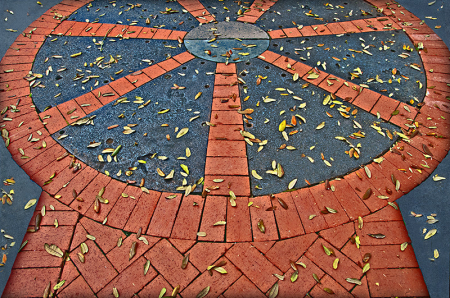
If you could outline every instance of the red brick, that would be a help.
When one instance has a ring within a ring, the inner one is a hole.
[[[239,279],[226,290],[223,294],[226,298],[244,298],[249,297],[258,298],[262,298],[267,297],[244,275],[242,275]]]
[[[136,88],[133,84],[124,77],[123,78],[113,81],[108,85],[113,88],[116,92],[118,94],[121,96],[122,96]]]
[[[66,188],[62,188],[55,194],[61,197],[57,199],[61,202],[68,205],[74,200],[72,193],[74,189],[78,195],[87,185],[93,179],[98,175],[98,172],[94,169],[90,167],[85,167],[77,172],[80,172],[72,179],[71,179],[69,184]],[[69,181],[65,182],[66,183]]]
[[[94,36],[105,37],[107,36],[110,31],[116,25],[112,24],[102,24],[99,28],[95,30],[95,32]]]
[[[49,148],[44,148],[47,150],[40,150],[40,154],[33,158],[25,164],[21,166],[24,171],[30,176],[34,175],[36,173],[46,165],[62,155],[66,152],[66,150],[58,144],[55,145]]]
[[[409,158],[406,158],[407,153],[405,153],[405,161],[403,161],[401,155],[396,154],[392,152],[388,152],[382,156],[386,159],[380,165],[382,168],[383,163],[387,161],[394,165],[395,168],[400,169],[408,176],[408,185],[412,185],[416,186],[420,184],[426,177],[422,178],[419,176],[424,176],[426,172],[421,174],[416,171],[412,173],[406,169],[412,165],[410,163],[404,162]],[[411,190],[411,188],[404,184],[399,187],[401,191],[406,193]],[[400,182],[404,182],[403,178],[400,180],[401,175],[394,174],[395,176]]]
[[[204,187],[209,189],[214,186],[218,186],[219,188],[210,190],[209,194],[215,196],[228,196],[230,191],[230,190],[234,192],[236,196],[250,196],[250,182],[248,176],[235,176],[213,175],[215,176],[210,175],[206,175],[205,178]],[[223,179],[224,181],[220,183],[212,182],[216,179]]]
[[[56,244],[60,249],[64,251],[69,249],[69,247],[74,229],[74,227],[68,226],[64,226],[58,227],[58,233],[55,233],[55,228],[48,226],[42,226],[37,232],[33,233],[27,232],[24,237],[24,241],[28,240],[27,245],[21,250],[25,251],[29,250],[44,251],[44,244],[47,243],[52,244]],[[32,225],[34,222],[34,217],[32,220]]]
[[[268,195],[263,197],[257,197],[249,199],[249,203],[253,201],[253,204],[250,208],[251,221],[252,223],[253,238],[255,242],[261,241],[274,240],[278,240],[278,233],[277,226],[273,212],[274,211],[267,211],[265,210],[272,207],[271,199]],[[264,222],[265,230],[263,234],[258,227],[258,223],[261,219]]]
[[[166,73],[166,71],[161,67],[157,64],[156,64],[141,70],[152,79],[154,79]]]
[[[166,193],[162,193],[148,229],[147,234],[156,236],[165,237],[169,237],[171,233],[172,229],[181,200],[182,197],[181,194],[177,194],[176,193],[177,197],[173,199],[167,199],[165,198],[173,194]]]
[[[391,178],[390,176],[386,177],[380,169],[379,165],[375,163],[374,163],[367,165],[367,166],[371,173],[370,183],[375,187],[378,191],[382,195],[389,197],[388,201],[394,201],[403,195],[404,194],[400,191],[395,191],[395,188],[390,186],[392,185]],[[392,192],[392,194],[389,194],[385,188],[389,188]]]
[[[269,63],[273,63],[276,60],[282,56],[278,54],[268,50],[264,51],[259,57],[260,59],[265,61]],[[262,58],[263,57],[265,58]]]
[[[399,293],[409,297],[427,297],[429,294],[421,272],[419,268],[407,268],[405,269],[371,269],[367,274],[369,289],[371,297],[386,297],[395,296]]]
[[[121,196],[126,186],[126,184],[118,180],[112,179],[106,186],[104,193],[102,197],[106,200],[108,200],[108,204],[101,204],[100,209],[98,213],[95,212],[93,206],[89,207],[87,211],[84,215],[89,218],[101,222],[103,222],[115,205],[117,201]]]
[[[336,296],[337,297],[347,298],[345,297],[353,298],[353,295],[349,293],[349,289],[344,288],[332,278],[328,275],[325,275],[321,280],[321,284],[316,284],[312,290],[310,291],[310,295],[313,297],[326,297],[326,295],[330,295],[323,289],[327,288],[332,290]]]
[[[15,260],[13,265],[13,269],[37,268],[61,267],[62,263],[62,259],[53,256],[44,251],[21,251],[17,256]]]
[[[204,203],[204,199],[200,196],[195,196],[191,195],[183,198],[181,205],[176,218],[171,235],[172,238],[194,240],[197,238],[197,234],[202,214],[203,207]],[[204,239],[199,237],[199,241]],[[194,202],[195,203],[199,204],[194,206]]]
[[[95,295],[85,280],[82,276],[79,276],[72,282],[60,292],[59,291],[58,297],[70,298],[74,298],[84,296],[93,296]]]
[[[271,275],[275,273],[282,275],[282,272],[279,270],[272,264],[261,254],[256,249],[251,249],[251,245],[247,243],[237,243],[226,253],[226,257],[235,265],[264,293],[268,291],[278,279],[275,276]],[[270,274],[261,274],[261,272],[270,272]]]
[[[337,213],[332,213],[324,214],[324,218],[330,228],[331,227],[338,226],[344,223],[349,222],[349,219],[345,212],[341,206],[338,200],[334,195],[334,193],[330,190],[326,190],[323,184],[319,184],[319,185],[309,188],[310,191],[313,196],[315,201],[317,205],[320,210],[326,210],[326,207],[331,208],[337,211]]]
[[[385,96],[381,96],[377,102],[373,107],[371,111],[371,113],[375,115],[380,114],[381,118],[387,121],[391,118],[392,114],[398,107],[400,103],[396,100]],[[355,101],[355,103],[358,99],[358,97]]]
[[[10,98],[14,97],[18,98],[21,97],[28,96],[31,94],[30,89],[29,87],[25,87],[23,88],[19,88],[2,92],[2,98]],[[19,57],[21,57],[20,55]]]
[[[295,28],[287,28],[283,29],[285,35],[290,38],[301,37],[302,35],[297,28],[293,27]]]
[[[170,71],[182,65],[175,60],[171,58],[171,59],[166,60],[159,63],[157,64],[166,71]]]
[[[154,36],[157,31],[157,29],[144,27],[137,37],[138,38],[146,38],[150,39]]]
[[[91,220],[84,217],[80,219],[81,225],[85,228],[88,233],[96,238],[95,242],[100,248],[104,253],[107,253],[117,246],[118,239],[121,237],[123,239],[127,236],[120,230],[108,227],[92,220]]]
[[[16,152],[12,152],[12,157],[20,167],[24,167],[25,168],[28,166],[27,163],[31,162],[47,150],[53,147],[58,147],[61,145],[49,144],[48,148],[35,149],[32,147],[25,148],[24,151],[25,155],[23,157],[18,151]],[[49,179],[49,177],[54,173],[48,173],[48,171],[45,171],[42,173],[46,174],[46,177],[40,177],[40,179],[37,179],[36,184],[37,182],[40,186],[41,185],[46,181]],[[37,168],[37,171],[33,173],[30,173],[29,176],[34,178],[38,173],[43,171],[46,168],[42,166],[41,170]],[[27,158],[22,158],[26,156]]]
[[[344,254],[356,264],[360,267],[362,268],[363,267],[363,263],[360,249],[358,248],[357,248],[356,244],[351,243],[351,241],[348,241],[341,250],[342,253]]]
[[[123,192],[125,194],[129,197],[124,197],[121,195],[112,209],[108,215],[108,220],[106,224],[112,227],[123,229],[131,215],[132,212],[140,198],[143,192],[140,188],[128,185]],[[142,231],[144,234],[145,230]]]
[[[218,262],[218,259],[222,257],[232,245],[228,243],[214,243],[202,242],[198,242],[185,254],[189,254],[189,261],[201,272],[207,271],[208,266],[213,265]]]
[[[158,272],[162,274],[173,287],[180,285],[180,292],[184,290],[199,273],[197,269],[189,263],[185,269],[180,268],[183,257],[167,240],[163,239],[144,255],[146,258],[151,260],[152,265]]]
[[[209,136],[209,140],[234,140],[241,141],[244,139],[240,133],[241,132],[238,131],[243,130],[243,125],[219,125],[221,124],[214,126],[210,126]]]
[[[266,254],[273,246],[276,242],[277,241],[265,241],[261,242],[251,242],[252,247],[256,248],[258,250],[263,254]]]
[[[401,251],[399,245],[384,245],[380,246],[361,246],[361,254],[363,255],[369,252],[372,256],[370,260],[370,264],[371,268],[375,269],[392,268],[414,268],[419,267],[412,246],[408,245],[404,251]]]
[[[352,187],[354,191],[361,199],[368,208],[373,212],[380,209],[386,205],[387,203],[377,197],[381,195],[375,187],[371,184],[364,171],[365,170],[361,170],[361,169],[357,171],[362,179],[357,176],[355,172],[352,173],[346,176],[345,177],[346,182]],[[372,190],[372,194],[368,199],[364,200],[362,199],[369,188]]]
[[[95,293],[99,291],[114,278],[118,274],[114,268],[108,260],[103,254],[97,246],[90,239],[85,242],[89,248],[89,252],[85,256],[85,262],[81,263],[79,259],[77,253],[80,251],[74,250],[70,255],[71,259],[82,275],[91,288]]]
[[[222,85],[226,86],[227,85],[229,86],[238,82],[236,74],[230,75],[215,74],[215,80],[214,85],[217,86]]]
[[[241,101],[239,97],[235,100],[230,99],[226,98],[213,98],[212,111],[237,111],[241,109]]]
[[[207,156],[214,157],[246,157],[246,143],[242,141],[226,141],[216,140],[212,140],[208,142]]]
[[[237,21],[248,23],[255,23],[259,18],[259,16],[254,16],[247,15],[243,16],[242,18],[242,16],[237,19]]]
[[[25,136],[29,136],[30,134],[35,132],[38,130],[45,132],[45,129],[42,122],[40,120],[36,120],[31,122],[26,125],[22,125],[20,128],[14,129],[9,131],[9,135],[10,139],[12,142]]]
[[[315,36],[318,35],[316,31],[314,30],[312,26],[304,26],[300,29],[299,30],[303,37]]]
[[[194,59],[196,57],[194,56],[188,52],[184,52],[182,53],[177,55],[172,58],[181,64],[182,64],[186,63]],[[174,30],[173,32],[175,32]]]
[[[375,105],[378,100],[381,96],[377,93],[368,89],[363,89],[363,90],[355,99],[352,103],[358,107],[366,111],[370,111]]]
[[[296,208],[294,202],[290,193],[286,192],[287,193],[280,193],[274,196],[278,199],[274,199],[272,204],[278,208],[274,210],[277,225],[281,240],[304,234],[305,232]],[[286,205],[287,205],[288,209],[284,209],[279,203],[278,198],[282,199]]]
[[[106,256],[117,271],[122,274],[124,269],[128,267],[157,243],[161,239],[156,237],[146,236],[141,236],[146,238],[149,243],[148,245],[141,241],[137,239],[136,234],[132,234],[125,239],[124,239],[120,247],[114,247],[111,251],[106,254]],[[130,260],[129,257],[130,250],[133,242],[136,242],[135,256]]]
[[[345,100],[350,102],[354,101],[356,97],[360,94],[360,90],[364,89],[358,85],[349,82],[345,82],[340,89],[336,92],[336,96],[337,96]]]
[[[154,279],[142,289],[139,293],[139,297],[159,297],[160,294],[162,289],[165,288],[168,295],[172,294],[173,288],[162,276],[163,275],[159,275]]]
[[[79,245],[87,240],[87,239],[86,235],[88,234],[85,229],[80,223],[76,224],[75,229],[72,240],[70,246],[70,251],[72,251],[77,248],[78,248]]]
[[[252,236],[250,218],[250,213],[249,208],[247,205],[249,199],[238,197],[236,201],[236,207],[232,207],[228,202],[227,205],[227,214],[226,237],[226,242],[237,242],[252,241]]]
[[[328,29],[331,33],[332,34],[342,34],[346,33],[346,32],[342,26],[340,24],[342,23],[329,23],[326,25]]]
[[[128,26],[129,25],[123,25],[115,24],[113,28],[108,34],[107,36],[111,38],[122,37],[126,34]]]
[[[11,270],[10,278],[3,291],[2,297],[40,297],[44,291],[50,281],[52,286],[57,284],[61,269],[59,268],[38,268],[36,269],[15,269]]]
[[[97,295],[97,297],[110,297],[112,293],[112,289],[116,288],[121,296],[126,297],[132,297],[136,293],[142,289],[147,283],[157,276],[157,272],[150,266],[150,267],[146,275],[143,274],[143,269],[147,260],[143,257],[140,257],[119,275],[101,290]]]
[[[88,184],[86,186],[83,191],[78,193],[78,197],[83,199],[82,202],[72,198],[73,200],[69,207],[83,214],[87,212],[88,208],[92,208],[94,202],[97,194],[100,192],[103,187],[106,187],[111,180],[111,178],[103,174],[99,174]]]
[[[280,56],[277,60],[273,61],[272,64],[284,70],[288,70],[289,69],[288,66],[291,65],[291,71],[293,66],[296,62],[296,61],[285,56]]]
[[[70,211],[52,211],[51,209],[47,209],[45,214],[42,218],[41,222],[41,226],[54,226],[55,220],[57,220],[59,226],[75,226],[77,222],[79,214],[78,212]],[[36,209],[34,213],[34,215],[41,212],[41,211]]]
[[[97,110],[103,106],[103,104],[90,92],[87,93],[74,99],[78,105],[79,105],[83,112],[87,115]],[[87,105],[85,104],[89,104],[89,106],[84,106],[82,105]]]
[[[64,280],[66,281],[57,292],[58,293],[60,292],[71,283],[80,275],[77,269],[72,262],[71,260],[64,262],[64,266],[61,275],[60,280]]]
[[[359,198],[345,179],[335,180],[330,183],[335,187],[334,194],[351,220],[356,220],[359,216],[363,216],[369,214],[370,212],[369,210],[360,198]]]
[[[42,186],[43,190],[47,192],[52,196],[56,194],[63,186],[79,173],[82,171],[80,170],[79,170],[74,173],[73,172],[73,168],[68,168],[69,164],[64,161],[60,161],[66,164],[66,167],[57,173],[57,175],[53,178],[51,183]],[[83,163],[82,168],[84,168],[84,164]]]
[[[178,40],[178,38],[181,38],[182,41],[183,39],[187,33],[188,32],[183,31],[179,31],[173,30],[170,34],[168,38],[166,39],[171,40]],[[186,61],[182,62],[177,59],[174,58],[174,59],[183,64],[183,63],[188,62]],[[188,61],[192,59],[195,58],[195,57],[189,54],[191,56],[189,60]],[[182,55],[184,54],[180,54],[178,56]],[[185,53],[187,53],[186,51]]]
[[[64,118],[59,110],[55,107],[52,108],[39,114],[39,116],[42,120],[43,123],[50,134],[52,134],[67,126],[68,124]]]
[[[239,95],[239,89],[238,85],[233,85],[235,86],[214,86],[214,90],[213,95],[214,98],[231,98],[232,94]]]
[[[328,76],[328,74],[322,71],[318,71],[317,69],[311,69],[309,72],[302,77],[303,80],[317,86]],[[318,78],[312,79],[307,78],[314,73],[319,75],[319,77]]]
[[[355,232],[354,224],[351,222],[340,226],[325,230],[322,230],[319,234],[319,235],[334,246],[340,250],[349,239]]]
[[[0,92],[9,91],[16,89],[29,87],[29,83],[26,81],[22,79],[18,79],[20,80],[15,80],[6,82],[4,83],[0,83]],[[17,57],[22,57],[20,56],[14,56]]]
[[[274,30],[266,32],[269,34],[269,35],[271,39],[275,39],[286,38],[287,36],[283,30],[279,29],[280,30]]]
[[[298,261],[306,265],[306,269],[299,265],[297,265],[298,270],[299,278],[296,282],[292,283],[289,277],[293,274],[294,270],[289,266],[289,270],[285,274],[285,280],[279,282],[279,297],[307,297],[306,295],[313,287],[317,283],[313,277],[313,273],[317,275],[320,280],[325,274],[323,271],[307,258],[303,255]],[[320,295],[313,297],[321,297]],[[292,260],[295,262],[298,260]]]
[[[321,82],[318,86],[323,89],[331,93],[336,93],[339,88],[344,84],[344,80],[332,75],[329,75],[328,77]]]
[[[80,35],[83,31],[88,25],[88,23],[82,22],[75,22],[71,27],[65,34],[67,36],[80,36]]]
[[[328,228],[327,224],[321,213],[319,208],[315,202],[313,197],[309,189],[305,188],[291,193],[294,203],[304,227],[305,233],[309,233],[318,231],[324,229]],[[310,219],[309,218],[310,215],[316,215],[314,218]]]
[[[369,298],[370,296],[369,290],[368,287],[367,277],[365,275],[361,280],[362,284],[359,286],[355,286],[351,293],[355,298]]]
[[[235,175],[248,176],[248,167],[246,158],[230,157],[207,157],[206,162],[205,171],[205,175]]]
[[[284,272],[290,268],[290,261],[296,262],[309,248],[316,240],[319,237],[314,233],[310,233],[302,236],[276,242],[275,244],[265,255],[269,261],[270,261]]]
[[[65,158],[59,161],[55,160],[53,161],[48,163],[48,165],[32,176],[30,178],[36,183],[42,187],[45,183],[50,181],[50,177],[56,175],[66,168],[68,166],[69,162],[69,158]],[[37,151],[38,154],[39,150],[35,149],[36,147],[32,148],[28,148],[24,150],[25,156],[31,157],[32,158],[35,154],[36,153],[32,152],[30,156],[30,151]],[[47,146],[49,146],[48,143]],[[14,154],[13,157],[14,159]],[[25,161],[27,160],[26,158]]]
[[[197,241],[195,240],[189,240],[177,239],[169,238],[170,243],[181,253],[183,254],[187,252],[193,245],[197,243]]]
[[[151,81],[151,78],[146,75],[142,70],[141,70],[124,77],[137,88]]]
[[[211,287],[208,295],[216,297],[226,290],[230,286],[243,274],[237,270],[236,267],[225,258],[220,259],[228,263],[223,267],[228,273],[224,275],[218,274],[218,272],[214,272],[212,276],[206,271],[200,276],[196,279],[184,290],[180,293],[185,297],[194,297],[202,290],[209,285]]]
[[[242,115],[238,113],[235,111],[212,111],[211,116],[211,121],[212,123],[217,125],[221,124],[224,125],[237,125],[242,124],[243,120],[242,119]]]
[[[173,30],[163,29],[157,29],[157,30],[153,37],[151,38],[156,39],[168,39],[172,31]]]
[[[61,113],[68,123],[72,123],[86,116],[86,115],[83,110],[77,103],[74,99],[69,101],[65,102],[57,106],[58,109]]]
[[[136,38],[138,37],[140,33],[145,27],[136,26],[132,25],[134,26],[129,26],[123,35],[123,38],[126,39],[132,38]]]
[[[412,176],[414,175],[408,171],[407,172],[399,171],[397,167],[386,158],[382,163],[378,165],[378,166],[381,171],[385,176],[389,177],[391,184],[386,186],[390,189],[395,189],[395,185],[392,181],[391,175],[394,175],[397,180],[400,181],[400,191],[406,193],[408,192],[418,185],[422,181],[416,181],[416,177]],[[386,157],[390,158],[389,156]]]
[[[23,79],[28,73],[28,71],[13,71],[15,72],[5,73],[0,73],[0,82],[6,82],[10,81]],[[18,101],[16,100],[18,99],[14,99],[14,102]],[[25,49],[24,49],[22,50],[27,50]]]
[[[56,27],[53,32],[52,35],[63,35],[77,22],[73,21],[67,21],[67,20],[63,22]]]
[[[150,191],[150,194],[142,193],[137,204],[136,205],[123,230],[130,231],[136,233],[138,232],[139,228],[142,228],[142,231],[146,231],[150,222],[152,216],[157,204],[160,197],[161,193],[154,191]]]
[[[93,90],[92,92],[96,97],[102,104],[103,105],[105,105],[113,101],[118,98],[119,98],[119,96],[109,85],[105,85],[103,86]],[[111,96],[104,96],[104,94],[115,94]]]
[[[357,278],[359,279],[362,275],[362,270],[357,265],[326,241],[319,239],[309,248],[305,255],[307,257],[328,274],[332,277],[342,286],[348,291],[353,288],[353,285],[347,282],[346,280],[350,275],[353,278]],[[323,245],[334,250],[335,256],[331,255],[331,256],[326,255],[323,248]],[[338,270],[333,269],[333,262],[335,258],[339,258],[339,265]]]
[[[386,206],[380,210],[371,214],[367,216],[363,217],[364,223],[371,222],[378,222],[397,221],[403,221],[403,218],[400,211],[395,209],[390,206]]]
[[[404,223],[401,221],[392,221],[388,222],[372,222],[364,223],[363,229],[356,229],[356,233],[360,238],[361,245],[367,245],[371,246],[376,245],[382,245],[399,244],[406,242],[410,242],[410,239]],[[373,238],[367,234],[382,234],[387,237],[381,239]]]
[[[80,36],[87,36],[91,37],[94,36],[98,36],[100,35],[96,35],[96,31],[102,26],[102,23],[88,23],[86,27],[79,35]]]
[[[36,210],[40,210],[43,208],[42,207],[46,206],[46,210],[52,210],[53,207],[53,209],[57,211],[71,211],[72,209],[56,200],[57,199],[52,198],[47,192],[43,191],[40,196],[37,204],[36,205]]]
[[[335,34],[328,29],[327,25],[321,24],[317,24],[319,25],[314,25],[313,28],[315,30],[318,35],[330,35]]]

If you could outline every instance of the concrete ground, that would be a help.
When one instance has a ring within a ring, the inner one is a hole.
[[[7,149],[1,146],[2,182],[14,176],[15,184],[2,186],[6,194],[13,190],[13,203],[0,206],[4,266],[0,267],[2,297],[40,297],[48,284],[57,297],[98,295],[158,295],[163,288],[169,293],[178,286],[181,297],[193,297],[209,291],[208,296],[235,297],[275,296],[284,297],[300,293],[319,298],[332,292],[339,296],[368,296],[449,297],[448,215],[445,200],[450,191],[446,178],[450,170],[448,135],[448,59],[449,29],[444,18],[449,9],[444,2],[398,1],[403,7],[370,1],[384,10],[377,10],[368,2],[340,8],[331,0],[328,7],[316,1],[302,2],[303,7],[293,1],[256,1],[248,12],[233,1],[190,1],[144,3],[142,7],[94,1],[88,11],[84,5],[90,1],[36,1],[2,2],[2,31],[0,89],[1,109],[8,107],[2,118],[3,140],[10,143]],[[216,20],[236,22],[234,29],[217,26],[218,37],[186,35],[187,50],[182,44],[185,34],[198,24]],[[50,74],[35,80],[32,89],[22,77],[29,71]],[[397,56],[421,42],[425,47],[409,53],[406,60]],[[56,244],[63,252],[50,254],[43,243]],[[378,51],[378,40],[389,41],[389,52]],[[265,32],[240,27],[244,22],[258,25]],[[227,273],[205,269],[220,262]],[[96,125],[67,125],[88,118]],[[360,143],[361,157],[354,157],[353,143]],[[39,230],[34,232],[37,214],[43,214]],[[33,198],[40,200],[26,211],[23,206]],[[371,79],[379,74],[382,80],[394,79],[394,85]],[[18,34],[34,28],[38,28],[29,38]],[[81,74],[82,79],[98,73],[81,84],[73,79]],[[334,102],[323,102],[331,92],[337,96]],[[368,89],[351,88],[354,83],[370,85]],[[277,165],[281,165],[286,173],[277,177]],[[394,133],[402,126],[405,140]],[[71,162],[79,163],[81,169],[74,171]],[[89,68],[89,61],[98,64],[99,69]],[[17,112],[12,106],[21,98]],[[382,134],[369,127],[375,124]],[[60,15],[71,16],[62,22]],[[166,7],[180,11],[172,14]],[[284,281],[273,275],[286,276]]]

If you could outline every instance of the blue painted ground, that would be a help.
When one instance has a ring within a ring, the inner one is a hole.
[[[406,34],[400,31],[390,31],[388,32],[379,32],[352,34],[348,34],[341,36],[320,36],[283,39],[272,40],[269,49],[298,61],[340,77],[356,84],[367,84],[370,89],[404,102],[408,102],[413,98],[415,105],[423,100],[426,90],[426,78],[424,73],[410,67],[411,64],[418,64],[423,71],[423,67],[418,51],[411,52],[403,49],[404,46],[414,49],[413,45]],[[398,56],[406,52],[410,57],[404,59]],[[350,50],[363,51],[365,48],[372,56],[363,52],[358,53]],[[351,73],[359,75],[352,80]],[[397,71],[395,76],[392,72],[394,67]],[[417,81],[422,83],[421,89]],[[359,68],[360,72],[355,69]]]
[[[247,152],[249,163],[249,170],[255,170],[263,179],[259,180],[251,176],[252,195],[256,196],[281,192],[287,190],[290,180],[299,179],[294,188],[299,188],[307,186],[305,179],[314,184],[343,175],[358,168],[362,164],[368,163],[379,155],[388,150],[393,141],[379,134],[371,125],[377,125],[392,132],[398,128],[390,124],[382,123],[372,115],[358,108],[356,116],[346,119],[340,115],[338,108],[350,107],[350,111],[354,111],[355,107],[338,98],[342,105],[337,103],[332,109],[330,105],[324,106],[323,101],[327,93],[312,85],[306,88],[301,88],[305,82],[301,80],[294,82],[290,74],[259,59],[254,59],[249,63],[237,63],[238,71],[248,87],[247,95],[244,95],[244,86],[240,85],[241,97],[250,96],[247,101],[243,102],[243,109],[251,108],[255,110],[246,128],[251,133],[258,139],[269,141],[259,153],[257,144],[247,146]],[[286,129],[287,133],[297,130],[300,132],[292,135],[287,142],[279,130],[279,124],[285,119],[289,125],[294,115],[299,115],[306,119],[306,124],[298,117],[296,127]],[[345,137],[355,147],[360,144],[360,159],[351,158],[344,152],[350,149],[349,145],[343,141],[335,139],[336,136]],[[273,160],[281,164],[285,171],[285,176],[281,179],[271,174],[266,174],[266,170],[272,170],[271,164]],[[358,139],[350,139],[350,135],[357,132],[364,132],[367,137]],[[258,75],[268,76],[258,87],[256,84]],[[264,103],[262,99],[266,97],[276,99],[276,102]],[[283,145],[296,147],[296,150],[278,149]],[[290,90],[292,94],[287,91],[276,91],[275,88],[285,88]],[[331,167],[321,160],[322,155],[330,163]],[[324,121],[326,126],[321,129],[315,129]],[[304,100],[294,100],[293,96],[298,96]],[[361,128],[357,127],[354,121],[358,122]],[[327,112],[334,118],[328,117]],[[244,69],[248,74],[243,73]]]
[[[381,16],[373,7],[364,1],[350,0],[345,1],[337,0],[323,1],[311,0],[299,1],[281,0],[274,5],[255,23],[265,30],[295,27],[294,22],[298,25],[306,25],[323,24],[338,21],[347,21],[365,18],[371,18]]]
[[[141,5],[139,8],[135,2],[131,2],[127,0],[119,0],[115,1],[105,0],[96,0],[81,8],[74,14],[69,17],[70,20],[85,22],[84,21],[115,24],[118,23],[126,25],[134,24],[134,25],[175,30],[188,31],[198,26],[198,21],[189,13],[183,12],[183,7],[176,2],[163,0],[141,1]],[[161,12],[166,12],[166,8],[174,13],[165,14]],[[145,23],[149,18],[150,24]]]
[[[179,47],[178,41],[131,39],[122,40],[116,39],[106,39],[101,52],[100,45],[96,45],[102,38],[59,36],[56,41],[50,41],[54,38],[48,38],[38,53],[33,68],[33,72],[45,75],[41,80],[45,88],[32,88],[34,102],[41,112],[48,106],[54,106],[82,95],[91,90],[109,83],[111,78],[118,79],[131,73],[149,66],[149,61],[154,64],[163,61],[168,57],[176,55],[186,50],[184,46]],[[69,56],[81,52],[80,56],[73,58]],[[99,57],[104,57],[100,63],[95,64]],[[52,72],[45,73],[50,67]],[[89,78],[91,76],[99,76]]]
[[[186,179],[188,184],[194,184],[199,178],[204,177],[204,173],[209,127],[201,124],[210,120],[214,79],[214,75],[206,75],[206,72],[214,72],[216,63],[194,59],[186,64],[156,79],[125,95],[130,103],[109,104],[90,115],[97,115],[94,121],[95,126],[71,126],[53,135],[56,140],[63,132],[69,137],[57,141],[84,162],[104,173],[109,172],[112,177],[122,181],[135,180],[139,185],[140,179],[145,178],[145,188],[161,191],[176,191],[177,187],[182,185],[183,178],[181,164],[188,166],[190,174]],[[122,144],[122,148],[117,157],[117,161],[107,162],[107,156],[112,154],[101,154],[105,148],[115,148]],[[158,175],[157,168],[161,169],[166,175],[175,170],[174,178],[166,180]],[[177,139],[176,129],[189,128],[189,133]],[[125,125],[136,131],[128,135],[123,134]],[[92,142],[102,142],[97,148],[86,148]],[[180,161],[179,157],[186,157],[186,148],[190,149],[192,155]],[[170,89],[175,84],[187,88],[183,90]],[[126,176],[126,171],[135,167],[131,176]],[[110,130],[106,128],[117,123],[119,127]],[[152,100],[146,107],[139,108],[143,103]],[[102,155],[105,162],[99,162],[98,155]],[[195,97],[199,91],[203,93],[196,101]],[[157,114],[167,109],[171,109],[167,113]],[[166,140],[166,135],[170,135],[170,141]],[[147,162],[139,164],[139,160]],[[200,186],[196,191],[202,191]],[[137,99],[141,103],[134,103]],[[122,175],[118,175],[120,169]],[[118,117],[123,114],[123,118]]]

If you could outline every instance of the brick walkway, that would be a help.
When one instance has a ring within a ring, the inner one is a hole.
[[[135,89],[196,58],[188,51],[124,77],[38,114],[32,106],[29,82],[22,79],[32,68],[35,55],[49,34],[53,35],[176,40],[182,40],[187,32],[164,29],[68,21],[63,18],[91,1],[64,0],[33,22],[25,32],[37,28],[31,36],[20,36],[0,62],[0,109],[8,108],[1,121],[3,137],[14,159],[43,190],[25,238],[26,244],[18,255],[3,297],[29,297],[42,296],[47,286],[59,297],[111,297],[116,290],[123,298],[137,293],[140,297],[157,297],[164,288],[168,297],[174,289],[182,297],[194,297],[209,286],[208,297],[263,297],[279,286],[278,297],[304,296],[327,297],[331,291],[338,297],[429,296],[411,245],[405,246],[410,240],[395,200],[412,190],[430,175],[449,150],[449,108],[446,98],[449,94],[450,52],[436,34],[416,17],[398,5],[387,5],[381,0],[368,1],[384,13],[385,17],[269,31],[270,39],[403,29],[419,50],[427,78],[427,93],[422,105],[414,107],[270,51],[263,52],[258,58],[329,92],[361,109],[400,127],[404,136],[383,156],[383,162],[372,162],[344,177],[313,186],[271,196],[251,197],[248,163],[246,156],[246,142],[257,140],[245,133],[236,65],[217,63],[205,171],[203,195],[159,192],[124,183],[99,172],[70,155],[51,135]],[[255,23],[276,1],[257,0],[237,21]],[[178,0],[201,23],[215,22],[214,17],[196,0]],[[51,256],[44,247],[44,243],[57,245],[63,253],[61,257]],[[226,270],[226,275],[208,267],[214,264]],[[10,113],[11,107],[19,101],[19,112]],[[299,275],[296,282],[291,281],[294,271]]]

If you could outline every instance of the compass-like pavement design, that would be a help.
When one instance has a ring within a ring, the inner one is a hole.
[[[1,83],[2,136],[14,159],[43,190],[3,297],[41,296],[44,292],[62,297],[83,296],[148,297],[153,296],[288,297],[308,295],[312,297],[344,297],[429,296],[396,201],[428,177],[448,152],[448,49],[426,24],[397,4],[388,5],[383,1],[280,1],[271,0],[241,1],[155,1],[133,4],[123,1],[64,0],[32,23],[14,43],[1,62]]]

